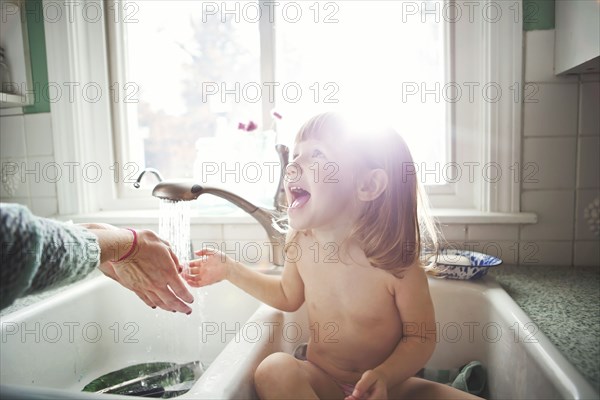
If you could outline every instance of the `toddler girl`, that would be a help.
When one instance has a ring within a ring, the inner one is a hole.
[[[417,210],[419,199],[412,157],[404,140],[394,130],[357,127],[338,114],[326,113],[309,119],[297,134],[292,162],[289,167],[286,185],[289,224],[288,247],[295,255],[287,257],[281,277],[267,276],[248,268],[215,250],[202,250],[196,253],[202,257],[190,263],[190,273],[185,277],[190,286],[203,286],[226,279],[263,302],[283,311],[294,311],[306,302],[312,335],[322,339],[309,341],[304,361],[285,353],[270,354],[258,367],[255,373],[256,390],[262,399],[288,399],[335,398],[339,399],[394,398],[476,398],[448,386],[413,377],[426,363],[434,351],[436,336],[434,311],[425,273],[420,264],[421,231]],[[323,332],[312,332],[315,327]]]

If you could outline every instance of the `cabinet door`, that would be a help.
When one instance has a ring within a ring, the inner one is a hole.
[[[555,74],[600,72],[600,1],[594,0],[557,0],[555,4],[556,21],[555,40]]]

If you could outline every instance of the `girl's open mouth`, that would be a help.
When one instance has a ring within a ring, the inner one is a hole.
[[[291,204],[289,208],[292,209],[300,208],[308,202],[311,196],[309,192],[299,187],[290,187],[290,192],[292,196],[292,200]]]

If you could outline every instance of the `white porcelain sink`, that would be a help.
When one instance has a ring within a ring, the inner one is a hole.
[[[72,287],[44,301],[0,318],[1,330],[1,359],[0,376],[4,394],[12,389],[3,385],[19,385],[17,392],[22,392],[25,399],[31,396],[31,390],[41,389],[40,393],[49,393],[48,388],[58,389],[57,398],[82,398],[81,389],[92,380],[104,374],[138,363],[160,361],[180,363],[199,360],[206,365],[212,363],[260,305],[258,301],[226,281],[206,288],[192,290],[196,299],[191,316],[149,308],[137,296],[106,277],[101,276]]]
[[[438,341],[435,352],[425,368],[431,371],[456,369],[471,361],[480,361],[487,371],[489,399],[599,399],[598,393],[564,357],[491,276],[478,281],[453,281],[430,278],[429,282],[438,322]],[[271,353],[281,351],[292,353],[297,344],[307,341],[310,334],[305,307],[293,313],[284,313],[263,304],[245,325],[262,328],[262,334],[258,339],[250,333],[240,336],[240,340],[231,342],[212,365],[214,381],[208,386],[197,385],[185,396],[191,398],[246,399],[257,398],[252,384],[253,373],[260,362]],[[300,336],[292,338],[290,332],[301,332]]]
[[[208,399],[243,399],[256,397],[253,386],[253,373],[256,367],[268,354],[278,351],[292,352],[297,344],[307,340],[309,333],[304,307],[293,313],[281,312],[260,303],[231,284],[224,282],[195,292],[196,300],[191,316],[150,309],[133,294],[105,277],[99,277],[76,285],[44,301],[1,318],[1,360],[0,379],[3,398],[115,398],[111,395],[84,394],[79,391],[88,383],[103,374],[137,363],[157,361],[184,362],[199,360],[211,365],[189,392],[179,398]],[[503,289],[489,276],[478,282],[436,280],[430,277],[430,287],[436,310],[439,342],[427,368],[432,370],[453,369],[475,359],[487,368],[490,399],[596,399],[599,395],[535,326]],[[281,331],[292,323],[301,328],[302,334],[292,340]]]

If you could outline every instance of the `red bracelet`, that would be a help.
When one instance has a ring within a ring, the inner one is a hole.
[[[133,253],[137,246],[137,232],[133,229],[129,228],[125,228],[133,233],[133,241],[131,246],[128,252],[123,256],[117,260],[112,262],[117,262],[117,263],[125,260],[126,259]]]

